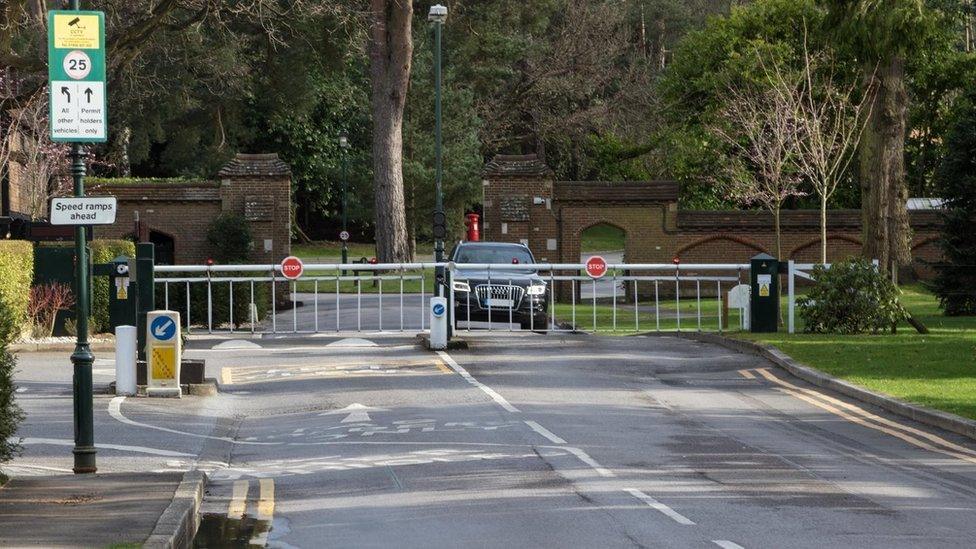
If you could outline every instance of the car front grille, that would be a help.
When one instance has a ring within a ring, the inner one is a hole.
[[[475,290],[482,307],[488,308],[487,299],[500,300],[511,300],[513,304],[512,308],[518,308],[526,290],[522,287],[511,285],[484,284],[476,286]]]

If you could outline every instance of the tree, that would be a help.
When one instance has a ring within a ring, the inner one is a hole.
[[[910,262],[910,229],[907,211],[908,190],[905,167],[905,148],[909,99],[906,81],[906,57],[911,50],[927,48],[926,40],[931,31],[933,20],[922,0],[828,0],[829,14],[826,24],[861,66],[864,94],[871,97],[870,114],[860,148],[860,170],[864,255],[869,259],[878,259],[884,272],[897,273],[897,267]]]
[[[403,179],[403,120],[412,59],[412,23],[413,9],[411,0],[371,0],[369,43],[371,86],[371,104],[373,119],[373,136],[372,143],[377,256],[380,262],[409,262]]]
[[[782,78],[778,78],[777,91],[792,105],[797,121],[797,161],[800,171],[812,186],[820,201],[821,263],[827,263],[827,204],[837,189],[853,159],[870,113],[869,97],[865,96],[859,100],[856,96],[857,83],[847,85],[839,84],[832,57],[827,52],[819,59],[813,59],[805,45],[801,86],[796,86]]]
[[[947,153],[937,173],[936,182],[945,201],[943,214],[944,223],[940,242],[944,260],[935,265],[937,274],[933,287],[940,300],[940,305],[947,316],[976,315],[976,234],[973,230],[976,225],[976,136],[976,92],[970,91],[960,104],[960,116],[949,134],[946,144]]]
[[[724,124],[712,126],[711,130],[733,150],[734,161],[726,163],[725,173],[730,194],[746,205],[757,204],[773,214],[777,256],[782,258],[780,214],[785,201],[792,196],[801,196],[796,166],[797,137],[797,121],[790,95],[778,93],[773,89],[729,86],[720,114]],[[786,77],[779,76],[783,84],[787,83]]]

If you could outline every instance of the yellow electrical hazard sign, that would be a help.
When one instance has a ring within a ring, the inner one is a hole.
[[[176,350],[174,346],[158,346],[152,348],[151,358],[152,362],[152,378],[158,380],[171,380],[175,379],[176,371]]]
[[[769,297],[770,295],[770,291],[769,284],[762,284],[761,286],[760,284],[759,296],[762,297]]]
[[[97,15],[54,14],[54,48],[63,49],[100,49],[101,41],[99,19]]]

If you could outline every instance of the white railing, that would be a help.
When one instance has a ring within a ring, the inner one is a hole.
[[[187,330],[204,328],[208,332],[301,333],[385,331],[420,332],[427,330],[429,298],[436,293],[436,271],[443,268],[451,280],[447,293],[458,330],[514,330],[519,327],[541,332],[726,331],[730,325],[723,311],[723,294],[736,284],[748,280],[749,264],[609,264],[606,276],[595,281],[586,275],[584,264],[490,264],[408,263],[400,264],[305,264],[303,276],[293,282],[282,277],[279,265],[214,265],[156,266],[157,305],[182,310]],[[545,289],[532,289],[538,295],[529,295],[529,278]],[[481,296],[471,284],[489,287]],[[520,296],[515,288],[525,288]],[[508,299],[502,294],[512,290]]]

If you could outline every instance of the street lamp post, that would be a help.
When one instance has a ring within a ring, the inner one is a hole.
[[[435,255],[435,261],[439,263],[444,261],[444,234],[446,222],[444,211],[442,185],[442,111],[441,102],[442,98],[441,83],[442,78],[441,57],[442,28],[447,18],[448,11],[445,6],[438,4],[430,8],[428,20],[433,25],[435,38],[434,55],[435,97],[435,197],[436,203],[434,217]]]
[[[75,349],[71,357],[73,368],[74,461],[73,472],[77,474],[92,473],[97,472],[93,420],[93,389],[92,368],[94,359],[88,339],[89,293],[86,226],[77,226],[75,230],[75,252],[77,319],[77,332]],[[76,142],[71,145],[71,172],[73,179],[75,197],[85,197],[84,179],[86,172],[85,159],[86,153],[81,144]],[[81,11],[80,0],[71,0],[70,10]]]
[[[350,146],[347,135],[344,133],[339,136],[339,145],[342,151],[341,170],[341,174],[342,196],[341,200],[342,214],[342,237],[347,236],[347,209],[348,205],[347,198],[347,171],[348,153]],[[344,264],[348,263],[348,253],[347,238],[341,238],[342,242],[341,255],[341,262]]]

